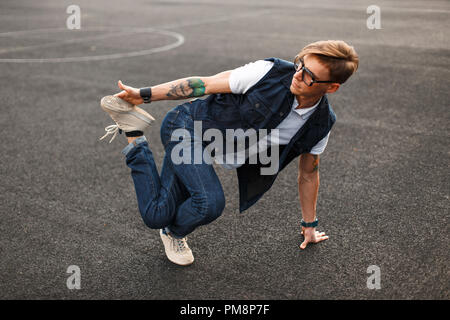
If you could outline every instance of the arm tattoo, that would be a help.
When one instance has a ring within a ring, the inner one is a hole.
[[[190,78],[176,85],[172,85],[171,88],[167,94],[166,93],[167,97],[171,97],[176,99],[180,99],[192,97],[196,97],[203,96],[205,92],[205,85],[203,81],[199,78]]]
[[[314,168],[313,166],[313,172],[318,171],[319,167],[319,162],[318,155],[313,155],[314,159],[313,164]]]

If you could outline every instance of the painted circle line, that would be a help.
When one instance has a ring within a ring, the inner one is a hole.
[[[185,40],[183,35],[175,32],[150,28],[132,28],[98,27],[91,27],[87,28],[83,28],[82,31],[118,31],[130,33],[156,33],[172,37],[176,39],[176,41],[167,45],[155,48],[130,52],[113,54],[77,57],[55,58],[39,58],[29,59],[25,58],[21,59],[10,58],[4,59],[0,59],[0,63],[34,63],[32,62],[47,63],[74,62],[94,61],[142,56],[151,54],[170,50],[182,45]],[[52,29],[43,29],[19,31],[0,33],[0,37],[16,36],[40,33],[44,32],[49,33],[55,33],[65,31],[72,31],[65,28],[54,28]],[[72,41],[64,41],[60,44],[82,42],[84,39],[75,39]],[[111,37],[111,34],[107,34],[103,37]],[[87,38],[83,41],[88,41],[92,38]],[[95,38],[98,39],[103,36],[100,36]]]

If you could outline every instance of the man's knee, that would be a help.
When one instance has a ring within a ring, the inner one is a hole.
[[[163,146],[165,146],[171,141],[173,130],[179,126],[179,125],[176,120],[178,117],[180,105],[170,110],[165,116],[161,124],[160,131],[160,136]]]
[[[165,126],[161,125],[160,132],[160,138],[163,146],[166,146],[170,140],[171,137],[169,129]]]
[[[206,210],[204,212],[205,220],[209,222],[213,221],[219,217],[220,217],[225,207],[225,199],[224,195],[222,191],[218,192],[216,192],[208,195],[208,198]]]
[[[144,209],[140,209],[141,213],[141,215],[146,226],[152,229],[161,229],[168,226],[170,223],[170,219],[169,215],[162,213],[159,207],[153,209],[149,208]]]

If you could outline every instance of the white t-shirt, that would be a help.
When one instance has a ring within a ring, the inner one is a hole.
[[[249,148],[250,151],[249,156],[254,152],[260,152],[266,148],[268,139],[272,145],[277,142],[280,145],[287,145],[297,132],[304,124],[319,104],[321,99],[313,107],[305,108],[295,109],[298,105],[297,99],[294,100],[291,110],[287,117],[276,127],[279,136],[274,140],[272,134],[269,134],[267,139],[261,139],[264,141],[258,141],[258,148],[255,146]],[[272,61],[259,60],[234,69],[231,73],[229,79],[229,83],[232,93],[237,94],[244,94],[254,85],[265,76],[265,74],[274,66]],[[323,153],[327,144],[330,132],[321,140],[311,149],[310,153],[318,155]],[[244,159],[240,159],[234,164],[226,163],[220,164],[227,169],[233,169],[242,165]]]

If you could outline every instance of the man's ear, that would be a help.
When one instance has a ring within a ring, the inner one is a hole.
[[[328,88],[326,92],[327,93],[333,93],[337,91],[340,87],[340,84],[338,83],[331,83]]]

